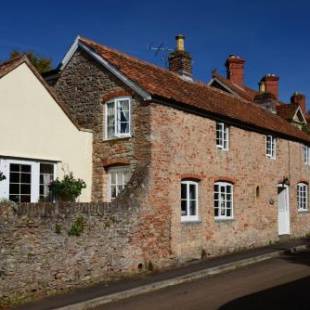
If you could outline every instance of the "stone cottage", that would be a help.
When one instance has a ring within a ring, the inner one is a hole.
[[[58,69],[46,75],[46,79],[67,104],[71,115],[78,121],[79,126],[93,130],[94,134],[93,146],[92,201],[111,201],[126,188],[127,182],[134,182],[134,173],[143,166],[148,180],[142,184],[144,193],[142,219],[149,236],[141,241],[151,257],[173,256],[183,260],[209,255],[216,255],[248,247],[256,247],[276,241],[282,236],[301,237],[310,231],[310,218],[308,198],[310,175],[309,135],[300,129],[306,124],[304,97],[297,94],[292,100],[292,105],[285,106],[278,99],[277,76],[272,75],[262,78],[259,91],[254,91],[244,86],[243,73],[244,60],[231,56],[227,61],[228,73],[227,80],[215,72],[209,85],[193,80],[191,56],[184,48],[184,36],[178,35],[176,50],[169,55],[169,69],[164,69],[148,63],[82,37],[77,38],[63,59]],[[152,231],[157,231],[152,239]]]
[[[27,57],[22,57],[0,64],[0,109],[1,113],[0,132],[0,171],[6,178],[0,182],[0,199],[8,199],[17,203],[28,202],[49,201],[51,197],[49,187],[50,182],[58,177],[62,178],[64,174],[72,173],[75,177],[84,179],[88,186],[81,194],[80,201],[87,202],[91,199],[92,151],[92,133],[88,130],[81,128],[67,111],[66,105],[59,100],[54,92],[31,64]]]

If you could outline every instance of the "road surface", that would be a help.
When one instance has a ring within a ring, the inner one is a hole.
[[[305,309],[310,310],[310,251],[296,254],[284,256],[227,273],[176,286],[114,303],[109,304],[96,308],[98,310],[138,310],[142,309],[151,310],[189,310],[204,309],[208,310],[217,309],[225,310],[236,309],[259,309],[267,310],[271,309],[275,310],[280,309]]]

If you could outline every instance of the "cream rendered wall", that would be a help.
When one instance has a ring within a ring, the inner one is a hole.
[[[56,169],[56,176],[61,178],[64,173],[73,172],[74,176],[82,179],[86,182],[87,188],[83,191],[79,200],[86,202],[91,200],[92,172],[92,133],[84,131],[80,131],[69,119],[43,85],[37,78],[30,69],[27,64],[24,63],[0,79],[0,156],[5,156],[31,159],[50,160],[58,162]]]

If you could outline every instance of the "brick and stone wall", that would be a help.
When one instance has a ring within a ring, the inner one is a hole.
[[[141,166],[150,161],[150,153],[149,106],[141,102],[141,99],[110,73],[88,56],[85,52],[78,50],[62,72],[55,86],[54,86],[59,95],[63,97],[68,105],[70,112],[77,120],[82,127],[93,130],[94,134],[93,145],[93,174],[92,201],[107,201],[107,172],[104,166],[108,166],[110,162],[116,163],[126,161],[133,172],[138,162]],[[132,99],[132,134],[130,138],[106,140],[104,135],[105,121],[105,103],[109,100],[119,96],[130,96]]]
[[[297,211],[296,187],[299,181],[310,182],[310,167],[304,164],[302,144],[282,139],[277,139],[277,155],[275,160],[268,159],[265,154],[265,135],[230,126],[230,132],[229,151],[222,151],[216,147],[215,121],[155,103],[151,105],[152,159],[150,170],[150,205],[171,219],[171,247],[172,255],[182,260],[223,254],[248,248],[262,246],[279,240],[278,233],[277,185],[282,181],[284,177],[288,177],[290,184],[289,191],[290,201],[291,237],[303,236],[310,232],[310,212],[302,213]],[[180,204],[180,180],[185,177],[193,177],[199,180],[199,221],[195,223],[181,223]],[[233,182],[234,188],[234,220],[215,220],[213,206],[213,187],[216,180]]]
[[[147,194],[149,186],[149,166],[137,166],[125,190],[111,203],[92,203],[24,204],[0,203],[0,307],[9,303],[14,304],[50,294],[58,293],[98,282],[104,282],[134,275],[138,273],[166,267],[179,263],[170,251],[170,219],[165,218],[166,213],[158,213],[158,208],[150,208]],[[82,220],[83,228],[79,236],[75,234],[78,224]]]
[[[14,303],[22,301],[34,296],[42,296],[101,281],[107,281],[124,273],[137,272],[139,264],[145,265],[141,250],[130,241],[138,231],[137,207],[119,204],[114,205],[89,203],[85,204],[62,205],[58,206],[45,204],[10,206],[12,205],[0,205],[0,305],[10,302]],[[70,235],[70,231],[76,224],[77,219],[83,220],[84,228],[80,236]]]

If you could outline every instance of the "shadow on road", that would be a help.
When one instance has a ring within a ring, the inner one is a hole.
[[[249,310],[256,309],[294,309],[310,309],[309,299],[310,277],[306,277],[298,280],[249,295],[236,299],[220,307],[221,310],[240,309],[245,309]],[[310,254],[309,250],[304,252],[294,253],[288,253],[281,258],[292,263],[310,266]]]
[[[224,305],[219,308],[220,310],[243,309],[251,310],[274,309],[290,309],[294,310],[305,309],[310,310],[309,297],[310,277],[306,277],[299,280],[282,285],[271,288],[266,290],[242,297],[232,301]]]
[[[282,258],[292,263],[305,265],[310,266],[310,251],[303,251],[305,252],[292,253],[288,253],[283,257]],[[310,307],[309,308],[310,310]]]

